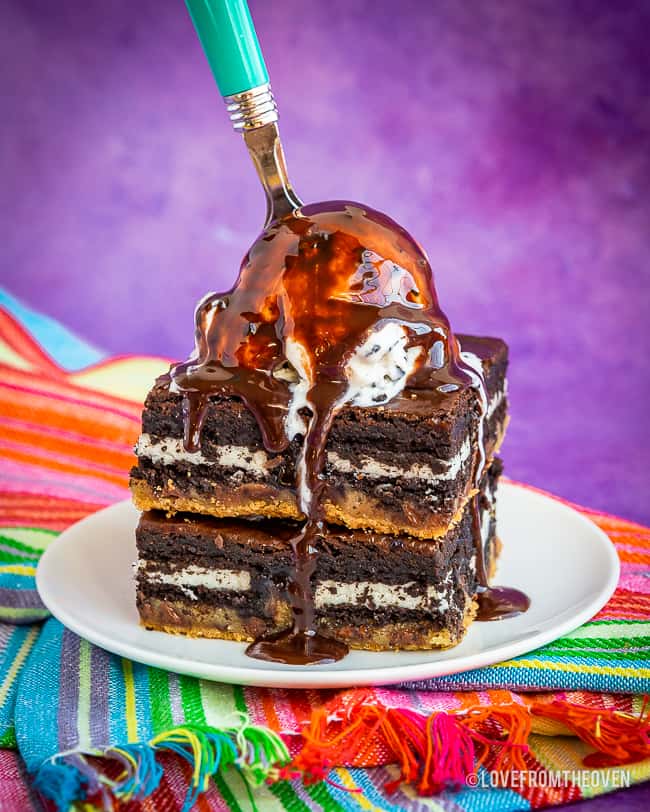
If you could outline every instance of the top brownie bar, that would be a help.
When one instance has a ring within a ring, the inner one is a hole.
[[[335,418],[326,449],[324,508],[326,520],[332,524],[393,534],[409,534],[423,539],[442,536],[461,513],[473,490],[478,459],[480,404],[476,389],[463,389],[443,395],[433,390],[407,390],[382,407],[345,407]],[[211,397],[200,439],[200,452],[186,452],[183,447],[182,396],[169,391],[170,378],[166,375],[159,378],[146,399],[143,415],[143,431],[136,447],[138,463],[131,473],[131,489],[138,509],[196,513],[222,517],[254,517],[300,518],[295,492],[295,464],[300,444],[297,438],[283,453],[266,452],[256,420],[238,398]],[[503,340],[459,335],[462,350],[481,358],[488,397],[484,442],[488,463],[500,446],[507,422],[506,386],[507,347]]]

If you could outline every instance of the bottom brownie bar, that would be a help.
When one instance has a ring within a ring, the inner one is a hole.
[[[247,641],[290,626],[293,618],[286,590],[293,560],[289,543],[299,526],[289,522],[229,520],[183,514],[168,518],[160,512],[143,513],[136,534],[138,554],[137,577],[137,602],[142,624],[148,628],[189,635]],[[427,649],[457,645],[476,613],[476,555],[472,533],[472,515],[469,503],[459,522],[443,536],[430,541],[330,527],[321,544],[312,586],[319,630],[356,648],[376,650],[397,649]],[[496,459],[482,481],[480,503],[482,540],[488,571],[495,568],[499,545],[496,535],[495,494],[502,463]]]

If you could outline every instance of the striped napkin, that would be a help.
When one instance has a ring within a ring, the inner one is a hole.
[[[498,665],[431,681],[385,688],[322,692],[257,689],[223,685],[169,673],[114,656],[77,637],[48,616],[35,591],[34,575],[39,556],[60,531],[85,515],[128,496],[126,485],[144,394],[166,361],[141,357],[108,359],[57,324],[0,293],[0,748],[0,810],[40,809],[43,800],[63,811],[82,799],[92,808],[165,809],[322,810],[507,810],[539,808],[600,794],[650,778],[650,725],[643,697],[650,690],[650,529],[583,509],[615,541],[623,571],[616,594],[598,616],[575,632],[535,652]]]

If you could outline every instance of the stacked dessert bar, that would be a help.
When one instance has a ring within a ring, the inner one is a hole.
[[[336,415],[327,440],[322,504],[327,525],[319,541],[318,558],[311,580],[318,630],[357,649],[426,649],[456,645],[475,616],[477,589],[495,567],[499,544],[496,536],[495,496],[502,463],[496,457],[507,423],[506,375],[507,347],[501,339],[458,336],[463,355],[482,367],[486,399],[473,387],[463,387],[443,395],[436,389],[406,389],[383,406],[345,406]],[[257,421],[238,397],[211,395],[202,424],[200,450],[187,450],[184,440],[183,396],[174,390],[169,375],[160,377],[147,397],[131,482],[134,503],[143,513],[137,531],[137,607],[146,628],[191,635],[249,641],[291,626],[292,612],[288,591],[293,564],[291,541],[299,531],[301,516],[296,495],[296,469],[300,437],[279,453],[266,451]]]

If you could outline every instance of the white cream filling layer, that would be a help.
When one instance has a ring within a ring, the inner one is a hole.
[[[439,588],[429,586],[425,592],[412,593],[413,581],[400,585],[390,585],[365,581],[354,583],[346,583],[329,580],[318,582],[314,591],[314,602],[317,609],[328,606],[353,605],[364,606],[368,608],[399,608],[412,610],[437,607],[441,611],[446,611],[449,607],[447,589],[450,578]],[[244,592],[250,590],[251,584],[250,572],[242,570],[217,570],[192,565],[172,572],[150,571],[144,570],[148,562],[141,561],[139,565],[140,576],[151,583],[171,585],[180,588],[189,599],[197,600],[196,586],[217,590]]]
[[[396,608],[411,610],[436,608],[441,611],[445,611],[450,607],[445,592],[430,586],[425,591],[413,592],[414,581],[399,585],[391,585],[370,582],[344,583],[327,580],[317,583],[314,593],[314,602],[317,608],[329,606],[351,605],[356,606],[364,606],[369,609]]]
[[[471,447],[468,437],[457,454],[449,461],[438,460],[439,465],[445,470],[441,472],[434,472],[430,465],[416,463],[407,469],[389,465],[367,457],[360,457],[359,462],[354,464],[350,459],[341,457],[334,452],[328,452],[327,457],[328,464],[337,471],[344,473],[361,474],[370,478],[385,479],[416,479],[431,482],[455,479],[460,471],[463,464],[470,456]]]
[[[251,451],[244,446],[225,445],[214,447],[215,459],[207,459],[201,451],[191,452],[185,450],[182,439],[176,438],[166,438],[157,442],[152,440],[149,434],[143,433],[139,438],[135,447],[136,456],[149,458],[154,464],[171,465],[178,462],[236,468],[247,471],[262,477],[267,475],[267,466],[269,459],[264,450]]]
[[[172,572],[152,571],[144,571],[149,562],[141,561],[138,568],[140,576],[145,575],[149,583],[171,585],[181,588],[186,596],[193,600],[197,600],[197,595],[193,587],[204,587],[210,589],[241,592],[248,591],[251,585],[250,572],[243,570],[216,570],[192,565]]]
[[[264,478],[268,472],[267,466],[269,459],[265,451],[261,450],[252,452],[245,447],[227,445],[214,447],[215,459],[208,459],[199,451],[190,453],[184,449],[182,440],[178,438],[166,438],[156,442],[146,433],[140,436],[135,447],[135,452],[138,457],[147,458],[157,465],[171,465],[178,462],[228,467],[244,470]],[[404,469],[386,464],[368,457],[362,457],[356,463],[333,452],[327,452],[327,464],[340,473],[360,474],[371,478],[382,479],[418,479],[430,482],[455,479],[471,452],[470,442],[467,438],[458,453],[449,461],[438,460],[438,465],[444,470],[435,472],[430,465],[418,463]]]

